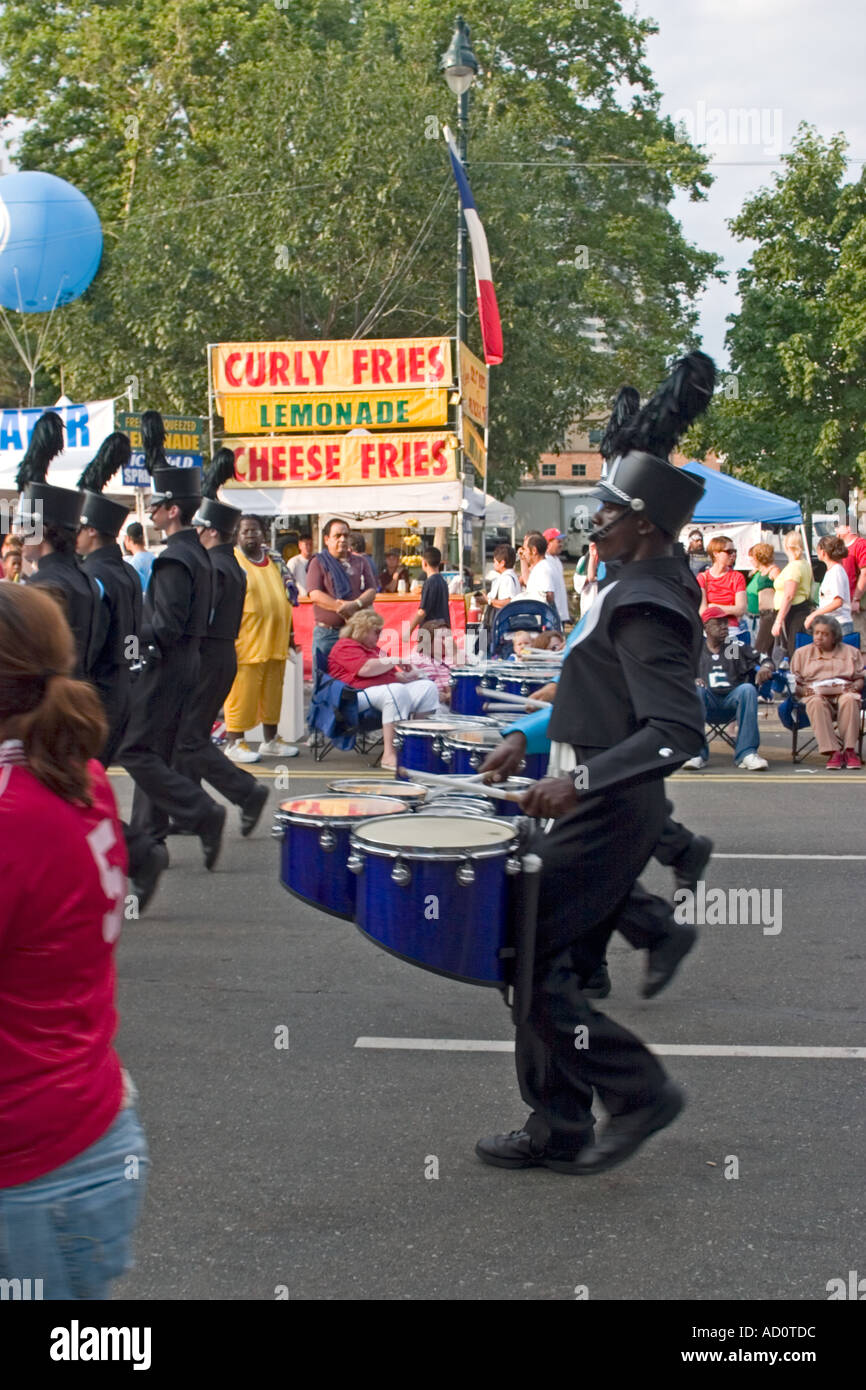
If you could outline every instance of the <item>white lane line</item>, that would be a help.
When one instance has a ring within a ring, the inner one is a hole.
[[[866,1047],[825,1047],[757,1045],[646,1044],[651,1051],[660,1056],[705,1056],[866,1060]],[[509,1053],[514,1051],[514,1042],[499,1040],[407,1038],[392,1037],[357,1037],[354,1047],[363,1049]]]
[[[761,853],[746,853],[714,852],[712,858],[717,859],[794,860],[839,861],[866,861],[866,854],[805,854]]]

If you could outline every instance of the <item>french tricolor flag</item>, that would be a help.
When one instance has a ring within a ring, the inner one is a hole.
[[[497,365],[503,361],[503,347],[501,323],[493,281],[487,240],[452,133],[446,125],[444,131],[472,248],[484,357],[487,365]]]

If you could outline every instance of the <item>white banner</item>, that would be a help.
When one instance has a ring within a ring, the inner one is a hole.
[[[49,468],[47,481],[53,485],[74,488],[82,472],[106,437],[114,431],[114,400],[103,400],[90,403],[46,406],[30,409],[7,408],[0,410],[0,490],[16,491],[16,474],[36,421],[48,409],[55,410],[64,423],[66,447],[53,461]],[[118,476],[107,489],[109,494],[129,491]]]

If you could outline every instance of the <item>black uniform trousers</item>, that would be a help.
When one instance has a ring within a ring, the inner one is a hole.
[[[198,685],[199,671],[199,638],[184,638],[161,658],[147,664],[135,684],[131,713],[119,760],[135,782],[131,823],[131,833],[159,840],[165,838],[170,817],[183,829],[197,834],[217,804],[198,785],[172,767],[176,741],[183,714]]]
[[[125,666],[113,670],[110,678],[99,678],[95,682],[108,724],[108,731],[105,743],[99,757],[100,762],[107,768],[114,762],[124,740],[131,710],[131,683],[129,669]]]
[[[656,778],[583,798],[575,812],[554,822],[549,834],[539,833],[530,846],[542,859],[533,988],[528,1018],[516,1030],[516,1065],[521,1094],[533,1110],[526,1127],[537,1143],[571,1153],[590,1142],[594,1123],[591,1110],[594,1089],[610,1114],[623,1114],[653,1101],[666,1077],[662,1067],[636,1036],[594,1008],[580,989],[602,962],[607,942],[629,906],[637,921],[647,913],[641,910],[638,876],[653,853],[667,815],[663,779]]]
[[[235,642],[231,639],[203,638],[200,649],[200,672],[198,686],[185,708],[175,747],[175,768],[195,783],[205,780],[234,805],[244,805],[257,784],[253,776],[236,765],[212,742],[210,737],[213,724],[233,684],[237,669]]]
[[[664,899],[645,891],[640,884],[636,884],[617,921],[616,928],[635,949],[651,949],[666,938],[674,925],[673,907]],[[667,800],[665,824],[651,856],[666,867],[672,866],[691,844],[694,835],[685,827],[672,819],[673,805]]]

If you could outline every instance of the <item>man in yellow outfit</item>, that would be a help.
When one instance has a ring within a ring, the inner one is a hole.
[[[268,553],[263,525],[258,518],[246,515],[241,518],[235,555],[247,578],[246,596],[236,646],[238,664],[237,675],[225,702],[226,754],[232,761],[243,763],[255,762],[262,756],[294,757],[298,755],[298,748],[283,741],[278,735],[284,677],[291,632],[291,609],[278,562]],[[262,723],[265,739],[256,753],[246,742],[245,732]]]

